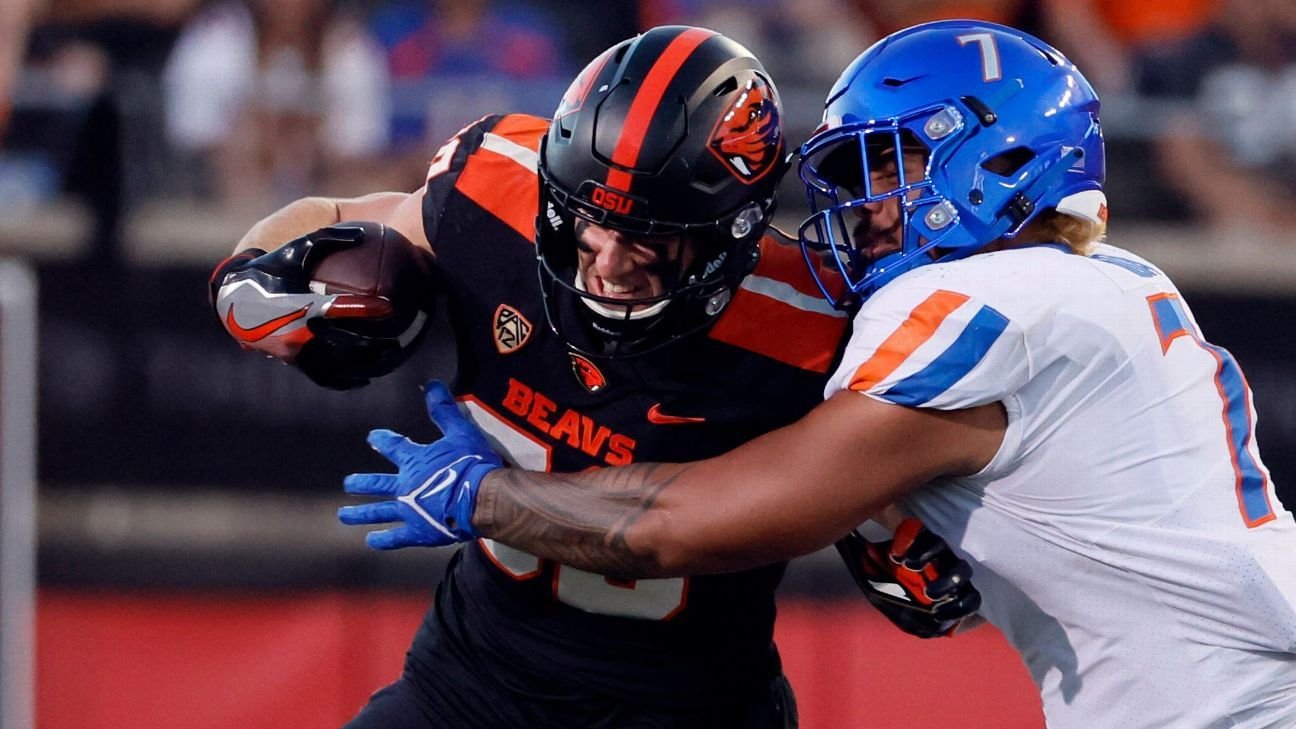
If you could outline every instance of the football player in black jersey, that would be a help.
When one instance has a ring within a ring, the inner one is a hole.
[[[345,388],[382,374],[400,358],[350,357],[355,349],[409,346],[407,332],[382,343],[350,326],[365,313],[316,318],[305,328],[272,308],[285,295],[328,298],[305,284],[311,246],[346,246],[349,232],[328,227],[347,220],[380,221],[432,253],[459,351],[453,399],[513,465],[564,472],[644,460],[684,461],[713,456],[798,419],[818,402],[847,320],[822,301],[798,251],[764,237],[787,156],[776,89],[759,62],[743,47],[709,29],[663,26],[616,45],[595,59],[574,81],[551,121],[523,115],[490,116],[466,127],[435,154],[424,187],[412,194],[382,193],[354,200],[311,198],[294,203],[256,225],[212,277],[213,304],[226,327],[245,346],[293,362],[319,383]],[[396,682],[376,693],[348,728],[481,727],[728,727],[758,729],[796,726],[795,706],[773,643],[774,593],[785,567],[778,563],[734,574],[628,582],[578,570],[483,539],[465,546],[452,560]],[[367,539],[373,547],[405,546],[398,535],[377,533]],[[398,448],[401,440],[377,431],[370,441],[380,450]],[[348,514],[354,524],[381,518],[361,505]],[[260,312],[261,322],[236,319],[237,310]],[[273,254],[261,250],[298,236]]]

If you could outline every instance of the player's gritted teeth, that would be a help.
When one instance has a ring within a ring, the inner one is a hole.
[[[632,301],[647,299],[660,295],[663,291],[659,279],[641,271],[632,272],[631,277],[618,279],[606,278],[598,274],[595,265],[581,265],[582,287],[591,294],[608,299]],[[638,311],[648,307],[644,304],[635,304],[628,307],[631,311]]]
[[[655,294],[654,287],[648,282],[617,282],[594,275],[587,282],[590,286],[591,293],[610,298],[619,298],[630,299],[645,298]]]
[[[632,237],[615,230],[584,222],[577,224],[577,250],[579,283],[589,294],[608,299],[632,301],[654,298],[665,293],[662,271],[679,263],[687,256],[687,247],[683,247],[678,236]],[[637,304],[631,307],[632,312],[644,309],[649,305]]]

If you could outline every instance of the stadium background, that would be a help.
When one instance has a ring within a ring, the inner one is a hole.
[[[254,220],[297,195],[416,188],[423,163],[440,141],[483,113],[506,110],[548,114],[583,60],[642,26],[662,22],[706,23],[745,42],[763,58],[783,91],[790,137],[802,140],[816,124],[822,98],[836,71],[878,33],[919,15],[966,14],[1022,22],[1057,43],[1055,7],[1105,6],[1105,2],[731,2],[477,3],[477,47],[431,59],[411,54],[441,26],[464,22],[462,2],[257,2],[297,14],[296,36],[262,14],[253,16],[261,51],[276,41],[299,51],[296,81],[325,85],[325,59],[350,48],[325,26],[364,30],[382,64],[352,98],[382,107],[365,114],[274,101],[285,77],[264,51],[254,65],[254,91],[231,95],[199,73],[186,84],[176,54],[201,46],[203,22],[229,26],[234,2],[22,1],[33,8],[21,69],[7,89],[10,110],[0,146],[0,256],[30,265],[39,285],[38,495],[39,582],[34,653],[36,726],[48,728],[337,726],[394,674],[449,552],[372,553],[333,519],[342,474],[385,467],[363,444],[364,433],[379,425],[430,438],[416,388],[428,375],[452,376],[452,342],[440,332],[406,368],[360,392],[321,391],[287,368],[240,353],[210,317],[204,286],[207,273]],[[1153,92],[1104,71],[1113,242],[1149,256],[1181,283],[1207,336],[1236,354],[1254,387],[1262,451],[1290,506],[1296,470],[1296,344],[1287,336],[1296,313],[1296,251],[1289,228],[1209,214],[1161,166],[1170,119],[1207,113],[1202,98]],[[1038,701],[1020,662],[989,627],[951,641],[925,642],[894,633],[859,597],[833,555],[817,554],[794,563],[781,594],[778,635],[807,728],[948,726],[1023,729],[1042,726]],[[236,98],[247,112],[233,129],[183,112]],[[803,199],[789,175],[781,222],[794,229]],[[1203,23],[1230,3],[1200,2]],[[352,134],[329,138],[333,121]]]

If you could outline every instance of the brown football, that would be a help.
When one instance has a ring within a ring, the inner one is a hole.
[[[380,223],[360,221],[346,221],[330,227],[337,228],[359,228],[364,232],[358,243],[329,252],[312,267],[310,280],[325,287],[324,293],[350,293],[383,297],[389,299],[398,313],[414,308],[429,309],[435,289],[433,279],[433,258],[427,251],[415,245],[394,228]]]

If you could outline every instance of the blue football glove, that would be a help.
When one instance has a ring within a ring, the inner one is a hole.
[[[398,467],[398,474],[376,473],[350,474],[344,481],[344,490],[351,494],[388,496],[391,500],[341,507],[337,515],[342,523],[351,525],[401,523],[393,528],[369,532],[365,541],[371,548],[384,550],[415,546],[443,546],[478,538],[471,521],[480,483],[488,473],[503,466],[503,461],[493,450],[481,432],[461,414],[449,390],[440,381],[431,381],[425,388],[426,405],[431,419],[443,433],[442,438],[430,444],[416,443],[397,433],[383,429],[371,431],[367,440],[371,446]]]

